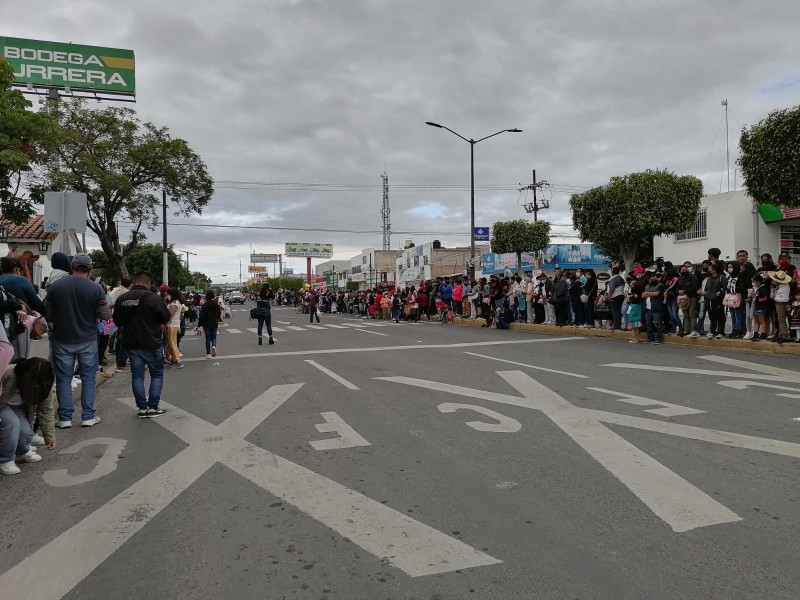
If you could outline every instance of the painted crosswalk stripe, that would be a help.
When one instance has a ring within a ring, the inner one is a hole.
[[[308,329],[312,329],[325,330],[326,328],[326,326],[316,325],[308,325],[307,327]]]
[[[256,328],[249,328],[246,330],[252,333],[258,333],[258,329]]]
[[[301,327],[293,326],[288,326],[287,329],[295,331],[305,331],[305,329]]]
[[[355,331],[368,334],[384,336],[388,336],[389,334],[371,331],[364,329],[355,329]]]
[[[360,323],[345,323],[343,324],[350,327],[359,328],[364,328],[368,327],[364,324]]]
[[[285,329],[277,327],[274,327],[272,328],[274,332],[285,332]]]
[[[228,329],[228,332],[232,334],[241,334],[242,332],[241,330],[233,328],[229,328],[231,329]]]
[[[326,327],[330,328],[339,329],[346,329],[348,328],[342,325],[330,324],[326,324]]]

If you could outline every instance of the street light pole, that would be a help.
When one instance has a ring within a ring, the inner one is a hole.
[[[475,257],[475,191],[474,168],[474,147],[477,143],[506,132],[518,133],[523,131],[520,129],[505,129],[479,139],[475,140],[471,138],[467,138],[447,127],[433,122],[426,122],[427,125],[438,128],[444,129],[470,144],[471,180],[470,224],[470,268],[469,273],[470,279],[474,279],[475,271],[474,259]]]

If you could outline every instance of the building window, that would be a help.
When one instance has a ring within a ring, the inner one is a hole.
[[[707,238],[707,208],[701,208],[696,222],[693,228],[675,235],[675,241],[686,241]]]

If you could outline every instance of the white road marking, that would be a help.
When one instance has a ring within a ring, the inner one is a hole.
[[[241,330],[233,328],[231,328],[227,331],[231,334],[241,334],[242,332]]]
[[[343,323],[343,325],[354,328],[365,328],[368,326],[364,324],[359,322],[357,323]]]
[[[502,432],[513,433],[519,431],[522,427],[519,421],[487,408],[476,405],[452,403],[443,403],[436,408],[443,413],[452,413],[458,410],[470,410],[482,414],[498,421],[498,423],[487,423],[479,421],[466,422],[465,424],[475,430],[485,432]]]
[[[776,393],[777,396],[796,399],[800,399],[800,388],[765,383],[752,381],[747,381],[735,380],[733,381],[717,381],[718,385],[741,390],[754,386],[764,387],[772,389],[787,390],[795,393]]]
[[[120,455],[127,444],[126,440],[114,438],[94,438],[83,440],[60,451],[59,454],[74,454],[89,446],[98,445],[105,445],[105,450],[94,468],[87,473],[76,475],[70,475],[68,469],[48,470],[42,476],[45,482],[54,487],[67,487],[82,484],[102,477],[111,473],[117,468]]]
[[[136,482],[104,505],[0,576],[0,586],[4,598],[30,598],[36,600],[60,600],[216,463],[220,462],[272,494],[281,498],[377,557],[414,577],[494,564],[500,561],[312,471],[244,441],[245,437],[300,388],[302,384],[274,386],[216,427],[178,408],[161,401],[170,412],[155,421],[190,445],[177,455]],[[42,579],[39,566],[47,564],[48,577]],[[128,399],[117,399],[127,404]]]
[[[551,390],[521,371],[502,371],[497,373],[520,393],[521,397],[405,377],[382,377],[376,379],[441,391],[467,397],[494,401],[541,411],[597,461],[601,464],[676,532],[684,532],[695,528],[742,520],[739,516],[606,427],[596,418],[586,418],[594,412],[576,407]]]
[[[316,325],[312,325],[310,324],[306,326],[308,329],[325,330],[326,328],[326,326]]]
[[[315,450],[328,450],[367,446],[371,445],[368,441],[359,434],[350,426],[335,412],[320,413],[327,423],[320,424],[316,424],[315,427],[320,433],[338,433],[339,437],[322,440],[311,441],[310,444]]]
[[[360,388],[323,366],[316,362],[312,360],[306,360],[307,363],[316,368],[330,377],[341,384],[348,389],[356,391],[360,391]]]
[[[306,331],[303,327],[293,326],[287,326],[288,331],[289,330],[296,331]]]
[[[247,331],[253,333],[257,334],[258,333],[258,329],[256,328],[247,328]]]
[[[796,370],[785,369],[769,365],[764,365],[726,357],[711,355],[697,357],[704,360],[741,368],[762,373],[766,373],[795,382],[800,382],[800,373]]]
[[[347,327],[342,325],[330,324],[326,324],[326,327],[330,328],[339,329],[347,329]]]
[[[338,354],[371,352],[386,352],[427,349],[452,349],[513,345],[542,344],[569,341],[582,341],[591,338],[583,337],[565,337],[563,338],[546,338],[511,340],[505,340],[443,344],[430,344],[422,346],[415,345],[407,346],[359,347],[352,347],[332,349],[325,349],[290,351],[270,353],[253,353],[221,356],[216,358],[224,360],[247,358],[267,358],[291,356],[303,356],[321,354]],[[183,359],[183,363],[207,360],[204,357]],[[284,331],[277,328],[273,328],[274,331]]]
[[[384,336],[388,336],[389,334],[371,331],[363,329],[354,329],[354,331],[375,335]]]
[[[291,323],[292,322],[287,322],[277,321],[278,323],[286,325],[290,325]]]
[[[276,332],[285,332],[285,329],[277,327],[272,327],[273,331]]]
[[[618,401],[638,406],[662,406],[663,408],[647,409],[643,411],[665,417],[671,417],[706,413],[706,411],[683,406],[662,401],[601,388],[593,387],[587,387],[587,389],[616,396],[619,396]]]
[[[554,373],[579,378],[589,378],[588,376],[580,374],[551,369],[518,362],[470,352],[463,352],[465,354],[486,359],[515,365],[542,371]]]

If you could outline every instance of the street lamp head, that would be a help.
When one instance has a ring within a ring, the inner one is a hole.
[[[518,133],[523,131],[520,129],[514,128],[516,129],[509,129],[505,131],[510,132]]]
[[[425,122],[425,124],[431,126],[439,128],[443,128],[443,126],[433,122]]]

